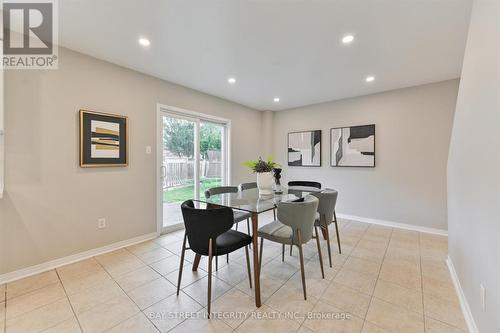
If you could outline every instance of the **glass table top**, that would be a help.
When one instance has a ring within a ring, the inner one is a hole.
[[[222,206],[228,207],[254,213],[262,213],[274,209],[279,202],[297,200],[313,192],[319,192],[322,190],[313,187],[296,186],[292,187],[282,187],[282,193],[277,193],[266,195],[259,195],[259,192],[257,188],[240,191],[236,193],[229,193],[214,195],[207,198],[201,198],[195,201]]]

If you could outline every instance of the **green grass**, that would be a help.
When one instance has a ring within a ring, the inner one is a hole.
[[[182,202],[189,199],[193,199],[194,195],[194,182],[190,181],[188,184],[174,188],[168,191],[164,190],[163,195],[163,203],[169,203]],[[221,186],[221,179],[217,178],[206,178],[201,180],[200,195],[203,196],[203,193],[208,189],[212,187]]]

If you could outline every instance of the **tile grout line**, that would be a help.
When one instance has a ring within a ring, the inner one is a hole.
[[[350,257],[353,249],[355,249],[361,240],[364,236],[368,228],[366,228],[363,233],[363,234],[358,240],[351,250],[347,256],[346,254],[346,259],[340,266],[340,267],[335,275],[329,283],[329,285],[327,288],[333,283],[336,275],[338,274],[345,264]],[[299,329],[300,331],[300,328],[304,327],[309,330],[312,330],[303,324],[307,321],[305,320],[300,324]],[[321,298],[320,296],[317,301],[314,306],[315,306],[320,302]],[[333,265],[334,266],[333,259],[332,258],[332,269],[334,269]],[[345,225],[341,230],[347,227],[347,225]]]
[[[154,327],[160,331],[161,331],[160,328],[155,325],[144,312],[145,311],[140,309],[140,308],[130,297],[114,278],[111,276],[113,280],[133,303],[139,308],[139,312],[143,314]],[[184,291],[183,289],[199,281],[204,278],[204,277],[191,283],[185,286],[180,288],[180,291],[186,296],[201,306],[201,310],[207,307],[205,306],[204,306]],[[133,255],[148,267],[160,275],[160,277],[165,279],[169,283],[173,284],[165,276],[158,272],[152,267],[148,264],[144,262],[144,261],[131,251],[126,248],[123,248],[127,251]],[[160,244],[157,244],[161,247],[180,259],[180,256],[179,256],[173,252],[164,247]],[[173,330],[176,327],[185,322],[188,319],[184,319],[176,325],[167,331],[169,331]],[[156,302],[148,307],[148,308],[157,304],[161,302],[167,298],[173,295],[174,294],[172,294],[163,299]],[[229,291],[235,287],[231,286],[232,287],[217,298],[221,297]],[[152,263],[152,264],[162,260],[167,258],[164,258],[159,260]],[[120,323],[109,329],[111,329],[117,326],[122,323]],[[137,287],[138,288],[150,282],[146,283]],[[105,269],[100,262],[98,263]],[[178,287],[175,284],[174,287]],[[221,281],[225,283],[225,282],[221,280]],[[127,319],[127,320],[131,318],[131,317]],[[175,269],[174,271],[171,272],[175,272]],[[132,289],[134,290],[137,288]],[[136,315],[135,313],[134,316]]]
[[[116,284],[123,292],[128,299],[136,306],[139,311],[139,312],[135,313],[129,317],[123,320],[119,323],[105,330],[106,331],[108,331],[117,326],[123,323],[131,318],[135,316],[139,313],[143,313],[139,306],[138,306],[134,300],[130,298],[130,297],[117,281],[115,279],[106,269],[102,264],[97,258],[93,257],[96,261],[101,267],[110,277],[112,281],[116,283]],[[151,322],[149,318],[147,318],[153,326],[159,330],[154,323]],[[132,252],[128,251],[128,249],[124,248],[127,251],[132,254],[134,254]],[[147,268],[148,267],[150,266],[146,264]],[[126,273],[122,275],[129,274],[127,273]]]
[[[370,299],[370,301],[367,308],[367,312],[364,319],[363,324],[361,328],[361,332],[363,330],[367,321],[366,316],[367,318],[367,316],[373,300],[376,286],[378,283],[383,264],[386,256],[390,241],[391,241],[394,230],[394,228],[391,228],[391,233],[385,249],[384,255],[382,258],[382,260],[377,277],[376,283]]]
[[[292,265],[285,262],[285,263],[289,265],[295,269],[295,272],[275,291],[270,295],[269,296],[266,300],[270,299],[273,295],[277,292],[289,281],[290,281],[293,276],[299,271],[300,271],[300,268],[297,269],[296,267]],[[270,260],[265,264],[264,263],[263,267],[268,264],[272,261],[280,257],[280,253],[276,255]],[[245,321],[249,319],[250,318],[247,318],[241,322],[233,331],[237,331],[237,330]],[[313,255],[304,263],[304,267],[311,261],[314,255]],[[274,308],[266,304],[262,304],[276,311],[282,313],[278,309],[274,309]],[[301,328],[303,323],[305,320],[303,322],[299,323],[299,328],[298,326],[297,332]],[[244,293],[244,292],[235,286],[236,289]],[[254,302],[255,298],[253,298]],[[297,324],[297,321],[292,321],[296,322]],[[255,309],[258,310],[259,308]]]
[[[62,284],[58,276],[58,281],[49,284],[41,287],[36,288],[31,291],[22,293],[9,299],[11,300],[26,296],[30,294],[38,292],[43,289],[51,287],[57,283],[61,283],[61,287],[63,287]],[[17,319],[17,318],[35,311],[64,299],[64,296],[60,298],[52,301],[44,305],[39,305],[28,311],[18,315],[10,319]],[[4,326],[6,332],[7,322],[7,285],[5,285],[5,303]],[[53,271],[57,273],[55,268],[50,270],[43,273],[45,273]],[[45,329],[49,329],[56,326],[62,322],[60,322],[55,325]],[[66,292],[65,297],[68,298]]]
[[[55,271],[55,272],[63,289],[69,304],[75,318],[77,322],[81,332],[83,332],[83,328],[82,327],[79,319],[77,316],[70,299],[69,298],[68,294],[64,285],[61,278],[60,277],[59,273],[56,268]],[[59,323],[53,326],[53,327],[57,326]]]

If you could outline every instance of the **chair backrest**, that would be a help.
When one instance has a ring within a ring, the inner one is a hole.
[[[289,181],[288,184],[288,186],[299,186],[314,187],[320,189],[322,188],[321,183],[312,181]]]
[[[335,208],[338,195],[338,191],[331,189],[326,189],[320,192],[314,192],[310,194],[319,199],[318,212],[320,215],[320,224],[323,226],[327,226],[332,223],[334,215]]]
[[[293,244],[298,245],[297,229],[300,229],[301,239],[301,243],[303,244],[309,241],[312,237],[312,232],[319,200],[315,196],[307,195],[304,200],[297,201],[279,202],[277,210],[277,217],[280,222],[291,227],[293,231]]]
[[[189,243],[189,247],[196,253],[202,255],[208,255],[209,243],[209,239],[212,238],[213,249],[215,252],[215,241],[217,237],[230,229],[233,225],[233,210],[227,207],[211,209],[196,209],[192,200],[189,200],[182,203],[181,208],[183,216],[186,233]]]
[[[228,193],[237,193],[238,191],[238,187],[234,186],[222,186],[218,187],[214,187],[209,189],[205,191],[205,197],[208,198],[213,195]]]
[[[251,182],[249,183],[241,183],[239,186],[240,190],[245,190],[250,189],[257,188],[257,183],[255,182]]]

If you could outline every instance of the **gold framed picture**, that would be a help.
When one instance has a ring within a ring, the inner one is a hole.
[[[128,117],[124,116],[85,110],[79,110],[80,140],[80,167],[115,167],[128,165]]]

